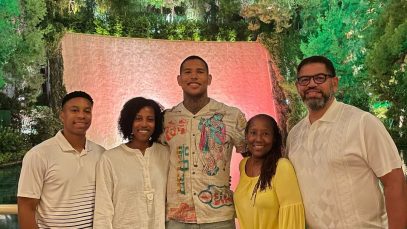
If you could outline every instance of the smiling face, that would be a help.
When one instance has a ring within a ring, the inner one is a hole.
[[[312,78],[307,86],[302,86],[296,83],[297,90],[302,99],[307,106],[310,110],[317,111],[322,109],[334,99],[334,94],[337,90],[338,86],[338,79],[335,75],[334,77],[328,77],[324,83],[320,84],[316,84]],[[311,63],[303,66],[298,73],[298,78],[301,77],[313,76],[319,74],[331,74],[323,63]]]
[[[153,133],[155,129],[155,113],[153,108],[149,106],[148,106],[141,108],[139,112],[136,115],[133,122],[132,126],[132,130],[133,136],[132,141],[134,141],[140,143],[148,143],[150,138]]]
[[[184,96],[195,97],[202,97],[207,96],[207,89],[211,82],[212,77],[208,72],[204,62],[198,59],[191,59],[184,62],[182,66],[180,74],[177,78],[178,84],[182,88]]]
[[[91,102],[87,99],[81,97],[77,97],[69,100],[65,103],[60,114],[60,118],[64,126],[63,130],[64,134],[81,136],[85,136],[87,131],[91,124],[92,118],[92,106]]]
[[[273,128],[270,122],[268,122],[265,118],[257,117],[250,122],[246,133],[246,140],[248,145],[248,149],[251,154],[253,158],[262,158],[271,151],[273,144]]]

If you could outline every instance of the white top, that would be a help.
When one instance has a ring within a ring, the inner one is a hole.
[[[39,228],[92,228],[93,215],[95,192],[95,170],[96,164],[105,148],[87,140],[85,149],[79,153],[72,147],[60,131],[54,137],[45,141],[31,149],[24,157],[20,177],[17,196],[38,199],[40,199],[36,214],[36,220]]]
[[[383,195],[379,186],[378,178],[403,165],[396,147],[393,141],[383,125],[376,117],[355,107],[339,102],[335,100],[323,116],[311,125],[308,116],[301,121],[290,131],[287,142],[289,157],[295,168],[304,203],[307,223],[311,228],[347,228],[351,229],[358,228],[387,228],[387,216],[385,208]]]
[[[165,112],[164,125],[165,130],[163,136],[164,140],[169,146],[171,151],[167,190],[167,219],[188,223],[211,223],[229,220],[234,218],[233,194],[230,188],[230,161],[234,145],[239,153],[245,149],[244,138],[244,129],[246,122],[244,115],[239,109],[224,104],[211,99],[209,103],[197,113],[193,114],[185,108],[182,103]]]
[[[155,142],[151,147],[146,149],[144,156],[139,149],[132,149],[123,144],[105,152],[102,156],[97,167],[96,190],[96,198],[94,224],[95,229],[107,228],[112,229],[122,229],[126,228],[130,229],[148,229],[146,228],[156,229],[165,228],[165,203],[166,187],[169,159],[169,153],[168,148]]]

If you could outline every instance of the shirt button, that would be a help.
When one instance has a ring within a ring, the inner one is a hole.
[[[194,192],[195,197],[196,195],[196,193]]]
[[[195,134],[192,134],[192,136],[195,136]]]
[[[193,174],[195,174],[194,170],[192,173]]]

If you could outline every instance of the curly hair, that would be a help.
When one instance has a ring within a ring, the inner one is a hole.
[[[256,199],[257,190],[264,191],[267,187],[271,188],[271,179],[275,174],[278,160],[282,157],[283,152],[282,143],[282,137],[281,132],[276,121],[270,116],[266,114],[258,114],[253,117],[249,120],[245,129],[245,135],[247,136],[250,127],[252,123],[255,119],[262,119],[267,121],[272,126],[273,142],[272,147],[270,151],[266,153],[262,164],[259,178],[253,190],[252,198]],[[253,155],[249,152],[248,153],[249,155]]]
[[[142,108],[146,107],[150,107],[154,110],[155,122],[155,128],[153,133],[151,137],[150,143],[156,142],[163,131],[163,107],[159,104],[153,100],[142,97],[135,97],[126,102],[122,108],[118,122],[118,128],[124,139],[128,140],[132,140],[132,130],[133,122],[136,116]]]

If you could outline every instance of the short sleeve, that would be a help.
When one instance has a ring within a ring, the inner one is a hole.
[[[239,153],[243,153],[245,150],[246,145],[245,144],[245,139],[244,132],[247,122],[245,116],[240,110],[236,109],[237,111],[237,113],[235,121],[234,129],[232,133],[232,139],[233,143],[236,148],[236,152]]]
[[[299,187],[297,179],[295,173],[294,169],[291,163],[288,159],[282,158],[278,162],[273,184],[276,192],[280,207],[279,212],[279,228],[289,229],[290,228],[305,228],[305,217],[304,208]]]
[[[367,162],[374,172],[377,177],[381,177],[388,173],[397,168],[401,168],[402,162],[399,153],[395,144],[390,135],[387,131],[383,124],[377,118],[367,112],[362,119],[362,132],[364,141],[364,145],[366,149],[367,158]]]
[[[17,197],[25,197],[29,198],[40,199],[42,192],[43,187],[46,174],[47,167],[45,159],[42,157],[41,153],[37,151],[32,149],[26,153],[23,159],[19,182],[18,187]]]

